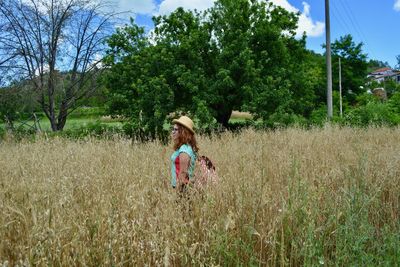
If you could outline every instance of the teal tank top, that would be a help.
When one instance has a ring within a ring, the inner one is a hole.
[[[177,179],[179,172],[179,154],[181,153],[185,153],[189,155],[190,157],[190,165],[188,170],[189,178],[190,181],[193,180],[193,175],[195,164],[196,156],[191,146],[186,144],[183,144],[180,148],[175,151],[174,152],[171,156],[171,175],[172,173],[171,183],[172,187],[176,187]]]

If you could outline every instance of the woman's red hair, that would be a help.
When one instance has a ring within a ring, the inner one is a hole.
[[[179,124],[175,124],[177,125],[179,129],[178,132],[179,134],[176,142],[175,142],[173,147],[175,151],[176,150],[179,149],[183,144],[187,144],[191,146],[194,152],[197,153],[199,149],[197,145],[196,139],[194,134],[189,130],[185,127]]]

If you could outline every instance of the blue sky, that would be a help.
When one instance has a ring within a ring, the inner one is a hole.
[[[363,51],[367,54],[369,59],[375,59],[387,62],[393,67],[397,64],[396,56],[400,54],[400,0],[330,0],[331,42],[346,34],[351,34],[355,42],[364,44]],[[299,27],[299,32],[307,31],[307,48],[315,51],[319,53],[324,53],[321,45],[325,43],[325,1],[321,0],[269,0],[291,11],[301,11]],[[159,14],[168,14],[176,8],[180,6],[189,9],[195,9],[202,10],[212,6],[214,0],[113,0],[120,11],[130,11],[130,14],[135,17],[136,23],[145,27],[150,31],[152,27],[151,16]]]

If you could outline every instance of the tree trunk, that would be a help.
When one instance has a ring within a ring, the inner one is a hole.
[[[217,114],[216,119],[218,123],[222,124],[223,127],[228,128],[228,123],[232,113],[232,109],[230,108],[222,107],[219,109],[215,109],[217,110]]]
[[[68,108],[66,103],[64,102],[63,102],[60,107],[60,110],[58,116],[57,125],[57,129],[58,131],[62,131],[66,123],[67,118],[68,114]]]
[[[55,117],[54,114],[52,116],[48,117],[50,121],[52,131],[57,131],[57,122]]]

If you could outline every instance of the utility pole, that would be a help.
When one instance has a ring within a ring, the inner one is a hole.
[[[339,56],[339,89],[340,105],[340,117],[342,117],[342,92],[341,77],[341,59]]]
[[[330,25],[329,4],[329,0],[325,0],[325,14],[326,42],[326,57],[327,79],[327,116],[329,121],[332,118],[333,114],[332,93],[332,76],[331,55],[331,51],[330,30]]]

